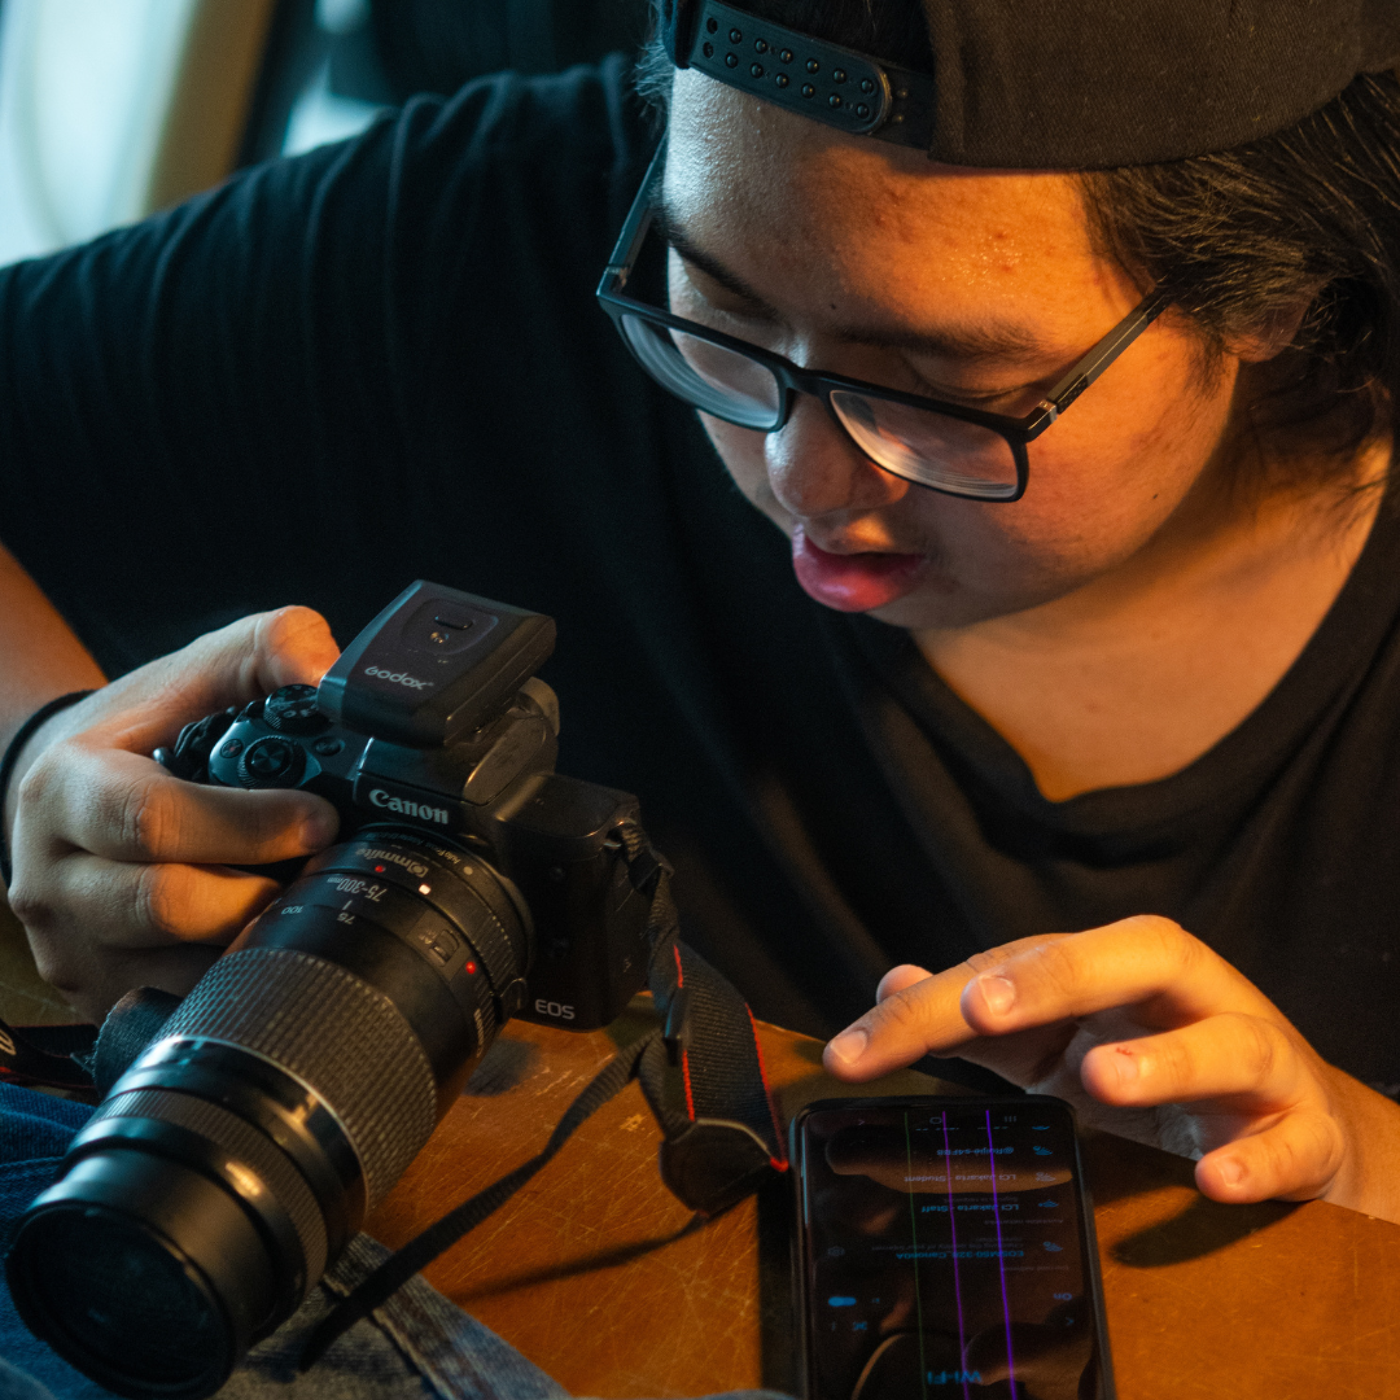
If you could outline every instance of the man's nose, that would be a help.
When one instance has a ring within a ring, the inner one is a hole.
[[[768,435],[765,442],[765,462],[770,486],[779,503],[791,514],[806,521],[838,513],[858,513],[886,507],[905,497],[912,485],[876,466],[833,419],[823,403],[813,396],[800,395],[789,420],[781,430]]]

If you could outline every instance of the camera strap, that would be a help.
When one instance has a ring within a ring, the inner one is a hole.
[[[83,1061],[93,1050],[97,1037],[97,1028],[84,1024],[67,1024],[14,1027],[0,1019],[0,1082],[28,1088],[39,1087],[62,1089],[96,1103],[92,1077]]]
[[[654,851],[641,828],[632,823],[619,831],[632,886],[650,899],[648,987],[664,1023],[618,1053],[573,1101],[541,1152],[455,1208],[400,1249],[333,1308],[310,1335],[298,1365],[305,1372],[339,1337],[500,1207],[552,1159],[581,1124],[635,1078],[663,1133],[659,1165],[664,1184],[701,1219],[718,1215],[788,1169],[781,1130],[768,1087],[755,1022],[747,1003],[727,980],[679,939],[679,916],[670,891],[670,868]]]
[[[633,887],[650,896],[648,988],[663,1022],[661,1033],[671,1063],[680,1070],[684,1104],[672,1103],[668,1095],[642,1077],[642,1087],[665,1135],[660,1154],[661,1174],[667,1186],[684,1204],[706,1216],[715,1215],[757,1190],[773,1173],[787,1170],[782,1132],[768,1086],[755,1019],[737,988],[680,939],[679,915],[670,890],[670,870],[656,854],[639,826],[631,823],[620,830]]]

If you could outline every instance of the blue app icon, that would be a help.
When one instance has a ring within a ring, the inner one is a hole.
[[[830,1306],[834,1308],[855,1306],[857,1300],[853,1297],[841,1296],[831,1296],[828,1301]]]

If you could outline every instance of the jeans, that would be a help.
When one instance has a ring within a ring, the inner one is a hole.
[[[300,1375],[295,1366],[304,1338],[333,1304],[387,1256],[383,1247],[363,1234],[356,1238],[298,1312],[275,1333],[254,1348],[220,1394],[220,1400],[481,1400],[567,1400],[564,1389],[479,1322],[468,1316],[417,1276],[384,1306],[343,1335],[312,1370]],[[17,1220],[32,1199],[54,1180],[67,1141],[91,1112],[87,1107],[0,1083],[0,1248],[7,1249]],[[110,1393],[79,1374],[24,1328],[0,1282],[0,1400],[104,1400]],[[763,1400],[766,1392],[743,1392],[753,1400]]]

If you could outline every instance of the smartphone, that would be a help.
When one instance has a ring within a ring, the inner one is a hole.
[[[1083,1177],[1071,1109],[1056,1098],[1029,1095],[1011,1098],[916,1097],[826,1100],[805,1107],[792,1124],[792,1159],[798,1191],[795,1273],[802,1335],[802,1393],[811,1400],[1110,1400],[1114,1393],[1091,1204]]]

